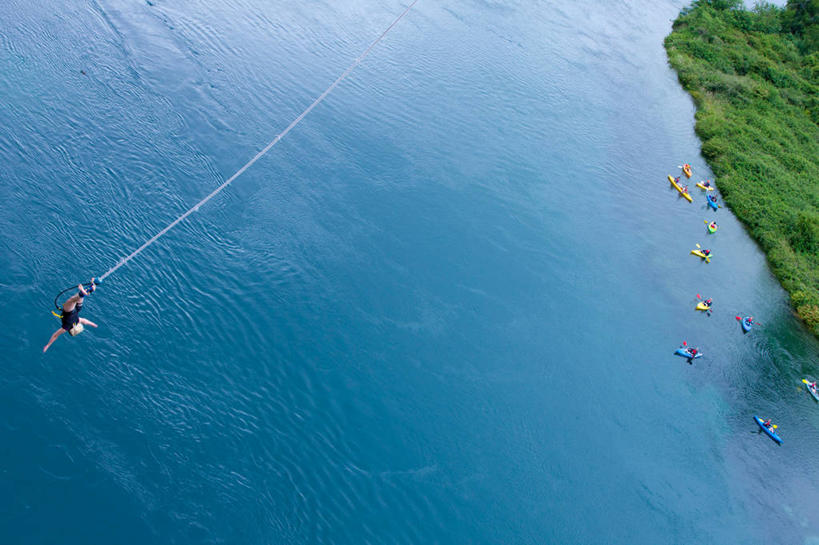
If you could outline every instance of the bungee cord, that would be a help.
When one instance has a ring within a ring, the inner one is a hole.
[[[140,246],[130,254],[122,258],[112,267],[98,278],[97,282],[101,282],[142,252],[173,228],[226,188],[236,179],[263,156],[295,127],[341,83],[368,55],[371,51],[387,34],[393,27],[397,25],[419,0],[413,0],[407,8],[374,40],[366,50],[351,63],[343,73],[276,137],[224,182],[201,200],[182,214]]]

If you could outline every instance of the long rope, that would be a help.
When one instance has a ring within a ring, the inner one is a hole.
[[[360,56],[356,58],[350,66],[320,95],[297,117],[280,133],[268,144],[229,178],[209,194],[156,234],[129,255],[121,259],[105,273],[99,277],[99,281],[103,280],[139,254],[191,214],[197,211],[200,207],[222,191],[266,153],[282,139],[337,87],[366,57],[370,52],[403,17],[411,10],[418,0],[413,0],[411,4],[402,12]]]

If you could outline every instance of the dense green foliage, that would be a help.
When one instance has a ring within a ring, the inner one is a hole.
[[[790,295],[794,309],[819,336],[819,0],[790,0],[785,8],[762,4],[751,10],[743,9],[740,0],[697,0],[677,18],[665,43],[671,65],[676,69],[680,82],[697,103],[696,130],[702,141],[702,151],[716,177],[717,185],[726,202],[765,251],[773,271]]]

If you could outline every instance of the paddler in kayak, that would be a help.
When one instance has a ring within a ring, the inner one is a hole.
[[[680,348],[687,354],[688,358],[688,363],[691,364],[693,363],[693,359],[697,356],[699,352],[698,348],[691,347],[687,347],[684,343]]]
[[[711,180],[708,180],[704,181],[699,182],[707,189],[713,188],[713,186],[710,181]]]
[[[83,306],[84,298],[94,292],[96,288],[95,278],[92,278],[89,288],[86,290],[82,284],[78,285],[78,292],[63,303],[61,319],[62,323],[61,328],[54,332],[48,342],[43,349],[44,354],[56,339],[64,333],[68,331],[71,336],[75,336],[81,333],[86,325],[96,328],[97,324],[78,316]]]
[[[714,221],[712,221],[708,226],[709,228],[712,232],[717,230],[718,226],[716,222]]]
[[[706,257],[710,255],[711,251],[710,249],[703,249],[702,252]]]
[[[771,419],[767,419],[763,422],[763,426],[764,426],[771,431],[774,431],[775,427],[772,422]]]

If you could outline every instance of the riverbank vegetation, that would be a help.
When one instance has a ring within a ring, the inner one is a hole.
[[[744,9],[741,0],[698,0],[680,14],[665,42],[668,57],[683,87],[690,93],[696,104],[696,131],[702,142],[702,153],[716,177],[717,186],[726,202],[767,254],[772,270],[789,293],[793,307],[815,334],[819,335],[819,0],[789,0],[785,8],[760,3],[752,10]]]

